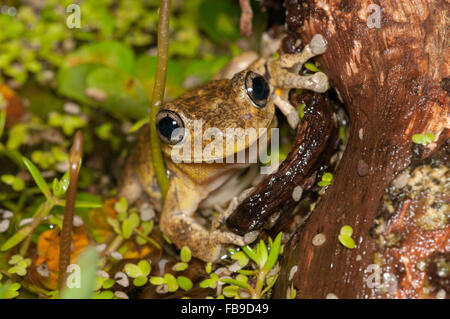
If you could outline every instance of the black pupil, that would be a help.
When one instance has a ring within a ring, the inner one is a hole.
[[[260,100],[264,100],[268,97],[269,93],[269,88],[264,78],[260,76],[259,76],[252,78],[252,91],[254,98]]]
[[[175,129],[179,128],[177,121],[168,116],[166,116],[160,120],[158,124],[158,129],[161,135],[165,137],[169,140],[171,140],[172,136],[172,132],[173,133]]]

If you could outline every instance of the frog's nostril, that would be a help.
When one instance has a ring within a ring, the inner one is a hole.
[[[184,123],[179,115],[175,112],[167,110],[160,110],[156,118],[156,123],[157,129],[161,139],[165,142],[171,144],[175,144],[179,142],[183,139],[184,135]]]

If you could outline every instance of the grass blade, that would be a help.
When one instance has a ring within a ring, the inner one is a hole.
[[[50,189],[44,179],[42,175],[38,169],[30,160],[25,157],[22,157],[24,164],[32,176],[35,182],[41,191],[47,199],[51,197],[51,193]]]

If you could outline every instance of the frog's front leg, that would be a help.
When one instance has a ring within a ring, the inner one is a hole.
[[[213,229],[210,231],[205,228],[194,219],[194,215],[201,201],[207,197],[209,193],[208,191],[188,180],[174,176],[171,181],[171,185],[166,198],[160,222],[160,228],[175,244],[179,249],[183,246],[188,246],[194,256],[205,261],[216,261],[225,253],[224,244],[233,244],[241,246],[245,244],[242,237],[230,232]]]
[[[272,96],[275,103],[288,120],[289,125],[293,128],[297,127],[298,121],[297,110],[290,104],[287,92],[292,88],[306,89],[320,93],[322,93],[328,90],[328,78],[324,73],[318,72],[312,75],[300,75],[298,74],[304,63],[313,57],[321,54],[326,51],[327,43],[322,35],[316,34],[300,53],[294,54],[282,54],[279,59],[271,59],[268,64],[269,71],[272,76],[270,80],[273,87],[277,88]]]

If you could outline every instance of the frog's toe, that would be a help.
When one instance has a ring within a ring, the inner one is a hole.
[[[327,91],[329,86],[328,77],[322,72],[316,72],[311,78],[312,83],[313,83],[311,87],[312,90],[319,93],[323,93]]]
[[[246,244],[244,238],[244,237],[238,235],[231,232],[225,231],[221,231],[217,230],[217,231],[212,232],[213,242],[217,242],[223,244],[233,244],[239,246],[243,246]]]
[[[314,55],[318,55],[322,54],[326,51],[327,47],[327,42],[325,38],[320,34],[315,34],[317,35],[314,35],[309,44],[311,51]]]

